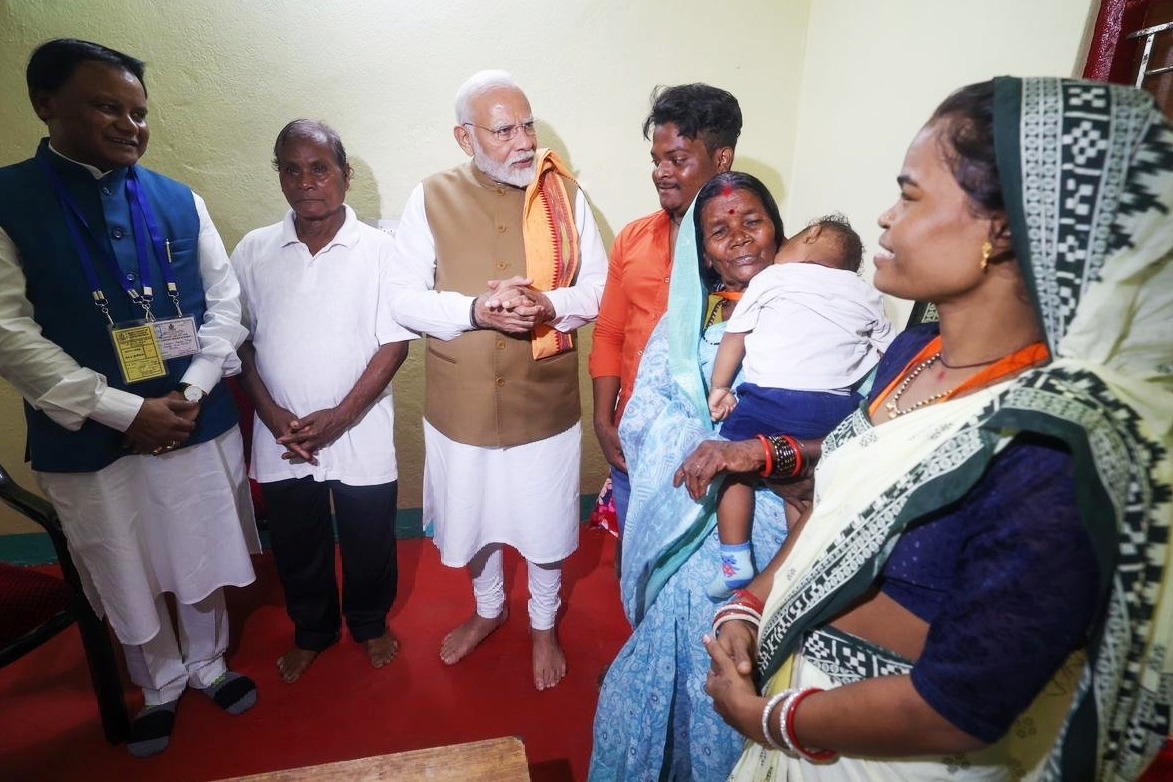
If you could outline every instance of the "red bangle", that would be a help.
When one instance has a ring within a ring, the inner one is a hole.
[[[819,688],[809,688],[797,694],[792,702],[786,715],[786,722],[782,727],[785,732],[786,738],[797,754],[811,762],[826,762],[834,759],[839,755],[835,751],[823,749],[817,750],[811,750],[802,746],[797,738],[795,730],[795,716],[802,701],[809,696],[824,691]]]
[[[739,603],[755,610],[760,614],[764,614],[765,608],[764,601],[756,595],[745,589],[738,589],[733,592],[734,603]]]
[[[765,456],[765,466],[759,474],[762,477],[770,477],[773,473],[774,468],[773,457],[773,448],[766,435],[758,434],[757,438],[762,444]]]
[[[802,474],[804,465],[804,453],[799,441],[796,438],[788,437],[788,439],[794,448],[796,453],[796,463],[794,468],[793,477],[799,476]]]

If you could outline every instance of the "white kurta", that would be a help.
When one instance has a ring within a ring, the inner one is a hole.
[[[423,421],[426,452],[423,493],[423,524],[433,526],[433,539],[441,554],[441,562],[450,567],[464,567],[486,544],[501,543],[514,547],[530,562],[544,564],[560,562],[576,550],[578,542],[580,461],[582,430],[580,423],[561,433],[539,441],[509,448],[483,448],[454,442]]]
[[[183,604],[195,604],[222,586],[245,586],[255,579],[249,554],[261,551],[253,516],[251,494],[244,476],[243,445],[238,426],[213,440],[158,456],[129,455],[98,471],[89,473],[36,473],[43,491],[58,512],[88,599],[98,614],[107,616],[119,641],[129,645],[146,643],[160,630],[154,598],[169,591]]]
[[[38,473],[38,480],[60,517],[88,597],[98,613],[108,615],[118,638],[124,644],[141,644],[159,632],[154,597],[170,591],[183,603],[197,602],[221,586],[250,584],[255,578],[248,553],[261,551],[245,479],[240,434],[235,427],[214,440],[157,457],[129,455],[94,473]],[[56,344],[44,338],[32,317],[18,250],[7,234],[0,230],[0,372],[28,402],[65,428],[75,432],[89,418],[123,432],[131,425],[144,399],[139,395],[108,387],[104,376],[78,364]],[[246,334],[240,323],[239,287],[221,240],[199,195],[193,197],[200,223],[199,261],[207,308],[199,330],[200,348],[182,379],[209,392],[222,377],[240,372],[235,350]],[[96,168],[85,166],[98,179],[102,175]]]
[[[576,549],[578,540],[581,424],[544,440],[510,448],[482,448],[452,441],[425,422],[424,523],[433,525],[434,538],[446,566],[465,566],[485,544],[502,543],[513,546],[530,562],[550,563],[562,560]],[[393,310],[398,321],[411,330],[445,341],[473,328],[468,316],[474,297],[451,291],[435,292],[436,244],[426,217],[423,186],[415,187],[400,218],[393,257]],[[595,319],[607,274],[607,259],[598,228],[582,190],[575,200],[575,220],[580,236],[581,266],[574,286],[546,292],[558,316],[549,324],[562,331],[572,331]]]
[[[275,403],[300,416],[338,405],[350,392],[382,345],[417,338],[394,320],[389,303],[389,269],[394,240],[384,232],[361,223],[348,205],[345,222],[333,239],[314,256],[297,237],[291,210],[280,223],[249,232],[233,252],[232,263],[240,280],[243,318],[256,351],[257,369]],[[251,475],[259,481],[268,482],[312,476],[317,481],[337,480],[356,487],[389,483],[397,479],[392,388],[389,384],[362,417],[336,440],[317,453],[318,465],[281,459],[286,450],[256,416],[254,421]]]

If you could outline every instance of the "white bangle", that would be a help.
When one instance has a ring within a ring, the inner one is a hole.
[[[771,716],[779,702],[792,697],[798,691],[794,689],[788,689],[771,697],[767,702],[763,710],[761,720],[761,724],[766,746],[772,749],[778,750],[784,748],[771,735],[769,722]],[[784,730],[781,735],[785,736]]]
[[[761,614],[753,608],[738,604],[729,604],[717,610],[712,623],[712,628],[714,635],[722,624],[735,619],[745,621],[751,624],[756,628],[760,628],[761,620]]]
[[[748,623],[754,627],[756,631],[760,626],[759,622],[751,617],[743,615],[737,615],[730,613],[719,617],[714,620],[712,629],[714,637],[719,636],[719,629],[723,624],[734,621],[743,621]]]
[[[802,756],[800,752],[794,743],[787,729],[788,721],[796,703],[801,690],[793,689],[788,692],[788,697],[779,710],[780,714],[779,722],[780,732],[782,739],[781,749],[794,757]]]
[[[761,613],[751,607],[738,604],[732,604],[722,607],[715,612],[714,620],[723,616],[730,614],[744,614],[754,621],[760,624],[762,617]]]

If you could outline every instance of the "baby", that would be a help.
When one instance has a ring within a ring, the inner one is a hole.
[[[823,217],[783,244],[772,265],[753,277],[730,319],[717,353],[708,401],[713,422],[724,421],[720,435],[730,440],[752,439],[760,435],[783,434],[800,439],[824,437],[856,408],[862,398],[857,391],[895,336],[878,291],[857,274],[863,257],[861,239],[842,215]],[[754,509],[754,480],[730,475],[719,493],[718,526],[721,552],[720,573],[708,590],[716,599],[746,585],[755,575],[750,540]],[[743,362],[745,381],[734,394],[730,386]],[[801,463],[784,467],[797,473]]]

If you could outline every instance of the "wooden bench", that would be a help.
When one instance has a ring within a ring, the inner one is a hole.
[[[531,782],[523,742],[515,737],[500,738],[382,755],[220,780],[226,782],[414,782],[421,780],[432,782]]]

